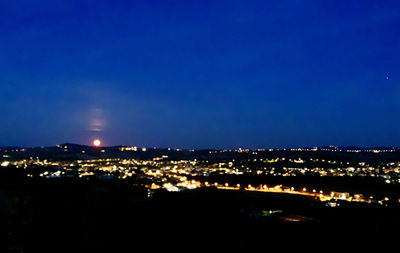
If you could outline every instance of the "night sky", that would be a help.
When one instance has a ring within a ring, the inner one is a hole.
[[[88,144],[96,137],[101,138],[105,145],[127,145],[186,148],[229,148],[296,147],[330,145],[387,146],[400,146],[400,1],[303,0],[295,1],[253,1],[217,0],[163,1],[43,0],[0,1],[0,146],[47,146],[67,142]]]

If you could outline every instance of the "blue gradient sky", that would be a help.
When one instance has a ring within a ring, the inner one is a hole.
[[[67,142],[88,144],[95,137],[101,138],[105,145],[124,144],[128,145],[189,148],[286,147],[325,145],[400,146],[400,1],[304,0],[296,1],[205,1],[105,1],[101,0],[53,1],[14,0],[0,2],[0,145],[44,146]]]

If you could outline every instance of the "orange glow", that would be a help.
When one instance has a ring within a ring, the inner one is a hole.
[[[101,141],[98,139],[97,139],[93,141],[93,144],[95,147],[99,147],[101,145]]]

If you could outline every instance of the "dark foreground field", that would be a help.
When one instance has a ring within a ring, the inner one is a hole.
[[[267,252],[274,248],[282,251],[303,249],[321,252],[342,250],[351,247],[389,246],[397,244],[389,239],[396,235],[400,224],[400,213],[397,207],[370,206],[365,204],[343,204],[339,208],[326,207],[324,203],[308,198],[282,194],[252,193],[240,191],[233,192],[208,189],[174,193],[159,191],[151,192],[144,188],[136,187],[120,181],[93,181],[70,179],[49,180],[7,184],[0,187],[0,252],[139,252],[160,250],[189,251],[200,250],[204,252],[215,251]]]

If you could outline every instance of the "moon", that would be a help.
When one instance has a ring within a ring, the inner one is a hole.
[[[93,144],[95,147],[99,147],[101,144],[101,140],[97,139],[96,138],[93,142]]]

